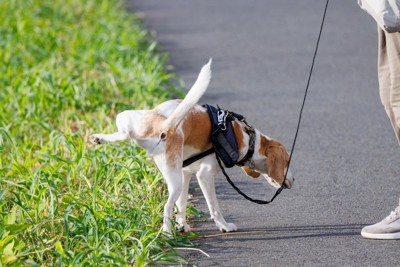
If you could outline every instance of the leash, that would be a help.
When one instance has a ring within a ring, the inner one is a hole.
[[[324,24],[328,6],[329,4],[329,0],[326,0],[326,3],[320,28],[320,29],[317,41],[316,46],[313,57],[309,75],[303,100],[302,105],[300,111],[297,127],[290,155],[289,157],[287,169],[284,178],[284,183],[286,179],[286,178],[289,168],[294,150],[297,139],[302,117],[303,111],[305,104],[311,79],[311,78],[313,71],[316,57],[319,46],[320,41]]]
[[[310,70],[302,104],[300,111],[298,122],[293,143],[290,154],[287,167],[282,185],[284,184],[286,180],[291,161],[294,151],[295,145],[297,140],[298,134],[300,127],[303,111],[308,93],[308,91],[313,71],[316,57],[319,46],[320,41],[325,20],[328,6],[330,0],[327,0],[326,3],[320,28],[316,46],[314,53]],[[217,155],[217,160],[220,167],[223,173],[227,180],[236,191],[246,199],[257,204],[261,204],[261,205],[270,203],[281,193],[284,188],[281,186],[275,193],[273,197],[269,201],[254,199],[248,196],[241,191],[231,180],[225,171],[224,167],[222,165]]]
[[[221,169],[224,175],[231,186],[241,195],[246,199],[257,204],[268,204],[272,202],[282,191],[284,189],[283,184],[285,183],[296,143],[301,122],[303,111],[308,93],[308,91],[313,71],[316,57],[319,46],[320,41],[325,20],[328,6],[330,0],[327,0],[326,3],[320,28],[315,50],[314,53],[306,87],[302,104],[300,111],[298,122],[293,143],[289,157],[288,163],[282,184],[282,185],[275,193],[273,197],[269,201],[254,199],[248,196],[239,189],[232,181],[226,172],[217,153],[216,154],[216,158]],[[185,167],[202,158],[206,156],[215,152],[215,150],[213,147],[209,149],[184,161],[182,166]]]
[[[283,189],[283,187],[280,187],[272,198],[271,200],[267,201],[262,200],[254,199],[248,196],[239,189],[232,181],[226,172],[218,156],[216,156],[219,166],[230,185],[241,195],[246,199],[254,203],[259,204],[268,204],[272,202],[280,193]]]

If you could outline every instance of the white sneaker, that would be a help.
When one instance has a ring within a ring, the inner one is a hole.
[[[393,211],[384,219],[382,221],[372,225],[367,226],[362,229],[361,234],[364,238],[377,239],[400,239],[400,202],[399,206]]]

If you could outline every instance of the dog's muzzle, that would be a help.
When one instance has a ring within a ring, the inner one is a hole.
[[[294,178],[293,176],[289,176],[289,174],[288,174],[285,180],[283,186],[282,184],[283,188],[288,189],[290,189],[291,188],[293,184],[295,179]]]

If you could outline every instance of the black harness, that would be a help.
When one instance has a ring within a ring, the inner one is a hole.
[[[211,120],[212,126],[211,140],[213,145],[210,149],[193,156],[183,161],[183,168],[206,156],[215,153],[219,165],[226,179],[235,190],[246,199],[257,204],[269,204],[280,194],[284,187],[280,187],[270,201],[267,201],[250,198],[237,187],[232,181],[226,172],[221,162],[222,161],[225,166],[229,168],[235,166],[244,166],[249,161],[250,161],[254,153],[255,141],[255,129],[247,123],[244,116],[236,113],[211,106],[206,104],[202,106],[206,108]],[[235,133],[231,122],[237,120],[238,120],[244,123],[246,132],[249,136],[249,148],[246,154],[242,159],[238,160],[239,153]]]
[[[191,157],[183,161],[183,167],[185,167],[204,157],[213,153],[216,153],[217,157],[224,163],[225,167],[230,168],[236,165],[239,166],[244,166],[252,157],[254,153],[255,141],[255,131],[253,127],[248,124],[243,116],[236,113],[211,106],[206,104],[202,107],[205,107],[210,117],[212,125],[211,139],[213,146],[209,149]],[[245,128],[246,132],[249,136],[249,148],[245,156],[239,160],[239,154],[237,142],[232,123],[235,119],[245,123]]]

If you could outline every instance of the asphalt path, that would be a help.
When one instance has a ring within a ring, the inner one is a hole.
[[[262,206],[248,202],[235,192],[221,175],[217,180],[217,193],[222,211],[227,221],[235,223],[239,229],[237,234],[220,235],[213,222],[193,222],[195,231],[208,237],[194,240],[209,257],[197,252],[188,254],[190,264],[201,266],[399,266],[400,241],[376,241],[363,239],[360,235],[361,228],[384,218],[397,205],[400,194],[400,150],[379,98],[376,68],[377,54],[377,35],[375,22],[358,7],[355,0],[331,0],[329,6],[291,168],[296,180],[292,190],[286,190],[270,205]],[[325,1],[307,0],[298,1],[280,0],[168,0],[130,0],[127,4],[128,9],[143,16],[145,26],[154,33],[163,51],[170,53],[168,63],[190,88],[200,68],[209,58],[213,58],[213,80],[201,103],[216,104],[246,116],[249,123],[267,135],[281,141],[290,149],[292,145],[300,109],[322,18]],[[253,197],[268,199],[274,191],[265,180],[247,179],[238,167],[227,170],[238,186]],[[205,202],[193,178],[191,191],[194,196],[193,204],[207,213]]]

